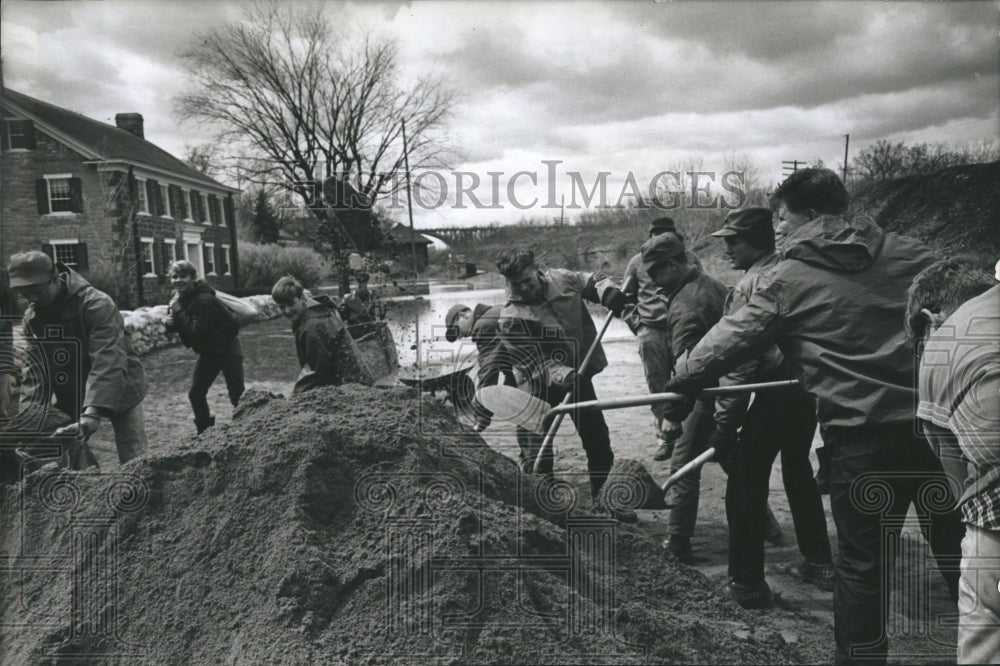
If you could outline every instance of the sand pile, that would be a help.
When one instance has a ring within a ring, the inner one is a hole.
[[[96,663],[122,658],[160,663],[416,663],[436,658],[447,663],[795,663],[799,655],[773,631],[752,625],[762,616],[743,612],[713,589],[699,573],[665,558],[658,545],[635,529],[579,510],[570,484],[539,485],[518,474],[514,464],[457,424],[449,410],[406,389],[384,390],[351,386],[319,390],[287,400],[259,393],[249,395],[234,422],[123,466],[117,475],[43,471],[6,490],[0,508],[3,568],[0,572],[0,663],[37,663],[74,655]]]

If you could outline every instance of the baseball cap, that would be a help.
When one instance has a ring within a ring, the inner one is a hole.
[[[641,247],[642,267],[647,273],[654,268],[679,255],[684,255],[686,250],[684,242],[676,234],[666,233],[649,239]]]
[[[459,330],[455,323],[460,314],[471,309],[463,304],[456,304],[449,309],[445,318],[446,327],[447,327],[445,336],[448,342],[453,342],[459,337]]]
[[[38,251],[30,251],[16,254],[11,257],[8,267],[11,288],[28,287],[49,282],[55,276],[55,270],[53,262],[45,253]]]
[[[726,217],[723,228],[710,235],[722,238],[732,236],[738,236],[742,237],[755,246],[764,247],[774,247],[774,230],[772,222],[772,213],[770,209],[755,207],[731,212]]]

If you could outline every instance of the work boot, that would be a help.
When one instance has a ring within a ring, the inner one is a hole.
[[[825,446],[816,449],[818,461],[818,468],[815,479],[820,495],[830,495],[830,456]]]
[[[665,539],[662,544],[665,549],[672,555],[681,562],[689,565],[693,564],[695,560],[690,542],[690,537],[671,534]]]
[[[674,442],[666,440],[662,438],[657,438],[657,448],[652,458],[657,461],[662,461],[669,460],[672,456],[674,446]]]
[[[834,590],[836,574],[832,563],[823,564],[810,562],[804,559],[801,563],[787,566],[786,571],[794,577],[800,580],[811,584],[822,591],[831,592]]]
[[[740,606],[746,609],[765,609],[770,607],[773,602],[773,597],[770,589],[765,580],[755,584],[744,584],[738,583],[734,580],[731,580],[728,587],[730,595]]]
[[[195,422],[197,433],[199,435],[206,430],[206,429],[215,425],[215,417],[209,417],[209,419],[203,422],[196,419]]]
[[[774,546],[780,546],[783,542],[783,532],[781,528],[769,506],[768,505],[763,536],[764,540]]]

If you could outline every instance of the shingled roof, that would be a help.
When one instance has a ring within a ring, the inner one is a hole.
[[[140,167],[148,167],[214,188],[232,192],[239,192],[234,188],[224,185],[201,173],[154,144],[137,136],[131,132],[87,117],[4,87],[0,92],[0,102],[7,102],[6,106],[32,120],[38,129],[66,142],[90,159],[125,162]]]
[[[417,244],[433,245],[433,242],[422,235],[417,231],[411,233],[410,228],[400,223],[396,223],[389,231],[387,236],[387,240],[392,243],[403,244],[409,244],[413,242]]]

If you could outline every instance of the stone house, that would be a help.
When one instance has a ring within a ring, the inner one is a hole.
[[[0,90],[0,259],[5,267],[11,255],[25,250],[41,250],[78,271],[98,287],[115,297],[121,307],[130,308],[167,302],[170,287],[166,272],[172,260],[184,258],[196,265],[199,275],[221,289],[238,287],[238,253],[233,199],[239,191],[213,180],[145,139],[140,113],[117,113],[115,127],[6,88]]]

